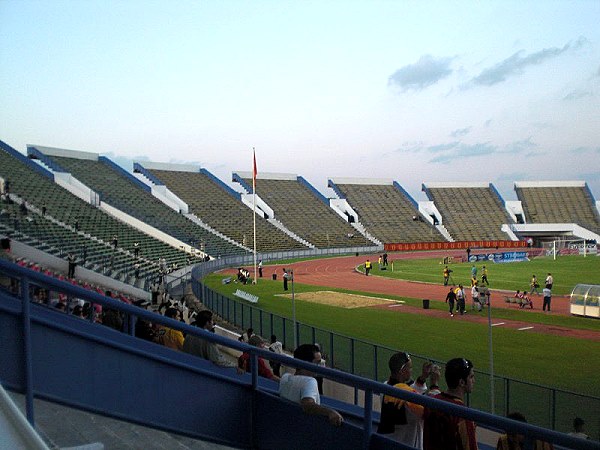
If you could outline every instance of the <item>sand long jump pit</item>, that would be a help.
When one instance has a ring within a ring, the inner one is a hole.
[[[400,305],[404,303],[403,301],[376,297],[372,297],[361,295],[344,293],[332,291],[318,291],[314,292],[295,293],[295,299],[303,301],[345,308],[349,309],[382,305],[383,304],[395,304]],[[282,297],[291,299],[292,294],[278,294],[277,297]]]

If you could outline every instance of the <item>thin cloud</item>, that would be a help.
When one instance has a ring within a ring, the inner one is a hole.
[[[449,76],[452,72],[450,65],[453,58],[435,58],[430,55],[423,55],[416,63],[402,67],[389,77],[388,84],[399,86],[403,92],[411,89],[418,91],[422,90]]]
[[[532,142],[531,137],[520,141],[516,141],[505,146],[501,153],[512,153],[514,154],[519,153],[523,153],[527,151],[530,153],[534,149],[539,146],[533,142]]]
[[[547,151],[531,151],[524,154],[525,159],[526,158],[534,158],[547,155],[550,153]]]
[[[522,74],[528,66],[538,65],[544,62],[559,56],[570,50],[574,50],[583,46],[587,41],[582,37],[577,40],[573,43],[570,42],[561,48],[550,48],[526,55],[523,50],[518,51],[508,58],[493,66],[484,70],[476,77],[471,80],[470,84],[474,85],[491,86],[506,81],[508,78]]]
[[[437,156],[429,161],[431,163],[443,163],[458,159],[463,159],[492,154],[497,152],[497,147],[488,143],[479,143],[471,145],[465,144],[461,144],[457,146],[450,152],[446,154]]]
[[[427,147],[427,151],[434,153],[447,152],[447,151],[455,149],[461,145],[460,142],[453,142],[445,144],[440,144],[432,146]]]
[[[600,146],[596,147],[578,147],[570,150],[571,153],[578,154],[595,153],[600,154]]]
[[[403,143],[402,143],[400,148],[397,149],[396,152],[402,153],[406,152],[417,153],[423,150],[425,146],[423,142],[422,141],[418,141],[410,142],[412,141],[407,141]]]
[[[459,159],[463,160],[469,158],[493,154],[523,154],[530,153],[539,146],[533,142],[531,138],[527,138],[519,141],[515,141],[502,147],[487,142],[471,144],[467,144],[457,141],[448,143],[433,145],[426,148],[428,152],[438,154],[428,162],[432,163],[443,163]]]
[[[568,94],[563,97],[563,100],[568,101],[578,100],[579,99],[593,96],[593,93],[589,91],[582,91],[574,90]]]
[[[453,131],[450,135],[451,137],[455,137],[455,138],[467,135],[470,131],[471,131],[472,127],[465,127],[467,128],[458,129]]]

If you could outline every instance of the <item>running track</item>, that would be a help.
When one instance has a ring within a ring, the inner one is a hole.
[[[283,267],[293,268],[295,282],[311,285],[344,289],[424,299],[443,302],[449,288],[442,285],[407,281],[378,276],[366,276],[362,273],[357,272],[356,267],[363,263],[367,258],[376,263],[379,255],[370,255],[330,258],[298,262],[286,265],[268,265],[263,268],[264,276],[270,279],[272,274],[276,272],[280,280]],[[600,331],[580,330],[556,326],[528,323],[525,315],[532,310],[526,309],[523,312],[523,321],[496,320],[492,322],[504,328],[522,329],[527,332],[536,332],[591,340],[600,341]],[[467,292],[467,315],[450,317],[448,312],[432,309],[423,309],[406,305],[392,308],[388,305],[381,305],[374,308],[390,309],[399,313],[421,314],[436,317],[444,317],[448,320],[461,320],[478,323],[488,323],[487,314],[470,311],[470,292]],[[390,256],[390,260],[453,256],[457,257],[464,256],[464,250],[455,251],[407,253],[395,253]],[[552,296],[552,314],[569,315],[569,296]],[[518,308],[513,304],[508,304],[503,301],[502,295],[512,295],[512,292],[494,290],[492,278],[492,308]],[[542,296],[533,296],[535,311],[540,312],[542,304]],[[595,320],[582,318],[580,320]]]

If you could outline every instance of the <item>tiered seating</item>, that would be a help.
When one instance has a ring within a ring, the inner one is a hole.
[[[26,200],[28,204],[40,210],[45,207],[48,215],[63,223],[62,230],[52,227],[48,219],[37,215],[32,222],[20,219],[20,225],[28,228],[37,239],[44,239],[49,236],[42,234],[45,228],[52,229],[59,239],[58,244],[62,246],[66,240],[77,242],[76,247],[82,243],[74,236],[72,228],[76,223],[82,233],[77,235],[87,234],[86,240],[90,262],[96,259],[113,261],[110,265],[110,276],[124,280],[136,262],[141,264],[141,270],[158,272],[158,259],[164,258],[169,266],[176,265],[182,268],[187,262],[187,254],[147,235],[117,220],[78,198],[62,188],[46,177],[42,176],[29,165],[11,154],[16,151],[0,141],[0,176],[10,180],[10,192]],[[139,242],[142,258],[136,260],[131,253],[135,242]],[[115,253],[109,246],[114,235],[118,237],[118,248]],[[94,239],[103,240],[101,248],[94,245]],[[3,224],[9,228],[10,222]],[[38,233],[31,231],[37,227]],[[70,234],[63,230],[71,230]]]
[[[209,255],[230,255],[244,253],[242,249],[197,225],[164,204],[133,180],[127,178],[108,163],[102,160],[92,159],[82,159],[60,156],[50,156],[50,158],[80,181],[98,193],[103,201],[152,226],[198,249],[202,247]]]
[[[496,240],[507,239],[508,235],[500,230],[503,224],[515,223],[505,209],[501,200],[491,186],[462,186],[458,187],[434,185],[427,185],[426,192],[430,200],[434,201],[435,205],[443,217],[443,224],[453,238],[458,241],[465,240]]]
[[[358,232],[346,222],[327,205],[319,199],[315,195],[307,186],[296,179],[268,179],[258,178],[256,182],[256,190],[258,195],[274,210],[275,218],[282,222],[288,229],[312,244],[319,248],[348,247],[355,245],[355,241],[365,244],[364,238],[358,240],[353,237]],[[252,185],[252,179],[243,179],[248,185]]]
[[[188,204],[190,211],[200,218],[204,222],[230,238],[250,248],[253,246],[253,212],[239,200],[235,198],[226,191],[206,173],[200,172],[187,172],[172,170],[149,169],[149,171],[170,189],[174,193]],[[262,252],[297,249],[306,249],[306,246],[295,240],[262,218],[256,218],[257,251]]]
[[[413,218],[419,218],[419,211],[406,195],[390,182],[385,184],[367,184],[334,182],[336,189],[348,202],[358,214],[360,223],[365,226],[368,232],[384,243],[420,242],[445,240],[435,228],[428,223]]]
[[[518,182],[514,184],[517,197],[521,201],[527,222],[532,223],[575,223],[596,233],[600,233],[600,219],[592,195],[584,182],[560,182],[554,183],[538,182]]]

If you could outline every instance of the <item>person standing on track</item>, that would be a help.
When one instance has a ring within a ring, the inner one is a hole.
[[[452,317],[454,316],[453,312],[455,303],[457,298],[456,294],[452,288],[451,287],[446,297],[446,303],[448,303],[450,316]]]
[[[365,263],[365,275],[368,276],[370,271],[371,271],[372,265],[369,259],[367,259]]]
[[[531,291],[530,289],[530,294],[531,296],[534,292],[540,295],[540,293],[538,289],[540,287],[539,283],[535,274],[533,274],[530,283]]]
[[[482,268],[482,273],[481,282],[483,286],[484,282],[488,287],[489,285],[488,276],[488,272],[486,267],[485,264]]]

